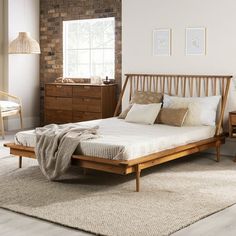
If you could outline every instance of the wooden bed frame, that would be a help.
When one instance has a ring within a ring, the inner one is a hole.
[[[73,155],[71,159],[73,164],[85,169],[91,169],[125,175],[133,173],[136,173],[136,191],[140,192],[140,177],[141,171],[147,168],[176,159],[214,147],[216,148],[216,161],[220,161],[220,148],[221,144],[225,143],[225,136],[221,134],[222,126],[226,104],[229,91],[230,83],[232,76],[192,75],[165,75],[143,74],[126,74],[126,78],[118,101],[114,116],[117,116],[120,110],[124,94],[128,95],[129,99],[130,99],[135,90],[144,91],[150,91],[166,93],[172,95],[187,97],[221,95],[222,97],[220,111],[216,126],[216,131],[214,137],[163,151],[128,161],[112,160],[101,158],[78,155]],[[19,168],[22,168],[22,157],[35,158],[34,148],[17,145],[13,143],[8,143],[3,146],[10,148],[10,154],[14,155],[19,157]]]

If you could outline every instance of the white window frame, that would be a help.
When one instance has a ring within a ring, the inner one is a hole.
[[[86,78],[91,78],[91,76],[95,76],[92,72],[92,67],[91,54],[92,50],[96,50],[97,49],[101,50],[112,49],[114,50],[113,65],[114,69],[113,76],[113,80],[115,76],[115,17],[108,17],[104,18],[86,19],[79,20],[63,21],[63,76],[67,78],[83,78],[80,76],[70,76],[68,73],[67,53],[70,50],[90,50],[89,63],[90,76]],[[110,48],[111,47],[107,48],[103,47],[104,48],[92,48],[91,44],[91,34],[89,37],[89,43],[90,47],[89,48],[77,49],[68,49],[67,46],[67,37],[68,33],[67,32],[68,28],[68,24],[73,23],[75,23],[81,21],[90,21],[91,23],[94,21],[101,21],[104,20],[110,20],[114,21],[114,46]],[[104,50],[103,53],[103,66],[107,64],[104,63]],[[102,76],[100,75],[95,75],[98,76]],[[103,75],[103,77],[105,76],[107,75]]]

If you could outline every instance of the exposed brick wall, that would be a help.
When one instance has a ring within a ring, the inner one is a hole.
[[[119,91],[121,84],[121,4],[122,0],[40,0],[40,43],[41,47],[40,68],[41,107],[41,123],[43,123],[44,97],[44,84],[48,82],[53,82],[57,78],[63,76],[63,21],[67,20],[86,19],[108,17],[115,17],[116,21],[116,49],[115,62],[116,66],[115,71],[115,79],[119,86]]]

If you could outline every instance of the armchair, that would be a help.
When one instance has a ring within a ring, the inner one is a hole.
[[[0,105],[0,123],[2,135],[3,140],[5,138],[4,121],[4,117],[12,116],[15,115],[19,115],[21,129],[23,128],[22,111],[22,104],[20,98],[7,93],[2,91],[0,91],[0,98],[1,96]],[[8,98],[9,99],[14,101],[2,100],[2,97]]]

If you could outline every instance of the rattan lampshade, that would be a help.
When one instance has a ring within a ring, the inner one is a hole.
[[[38,42],[32,38],[28,32],[19,32],[19,34],[17,38],[10,43],[9,48],[9,53],[12,54],[40,54],[40,47]]]

